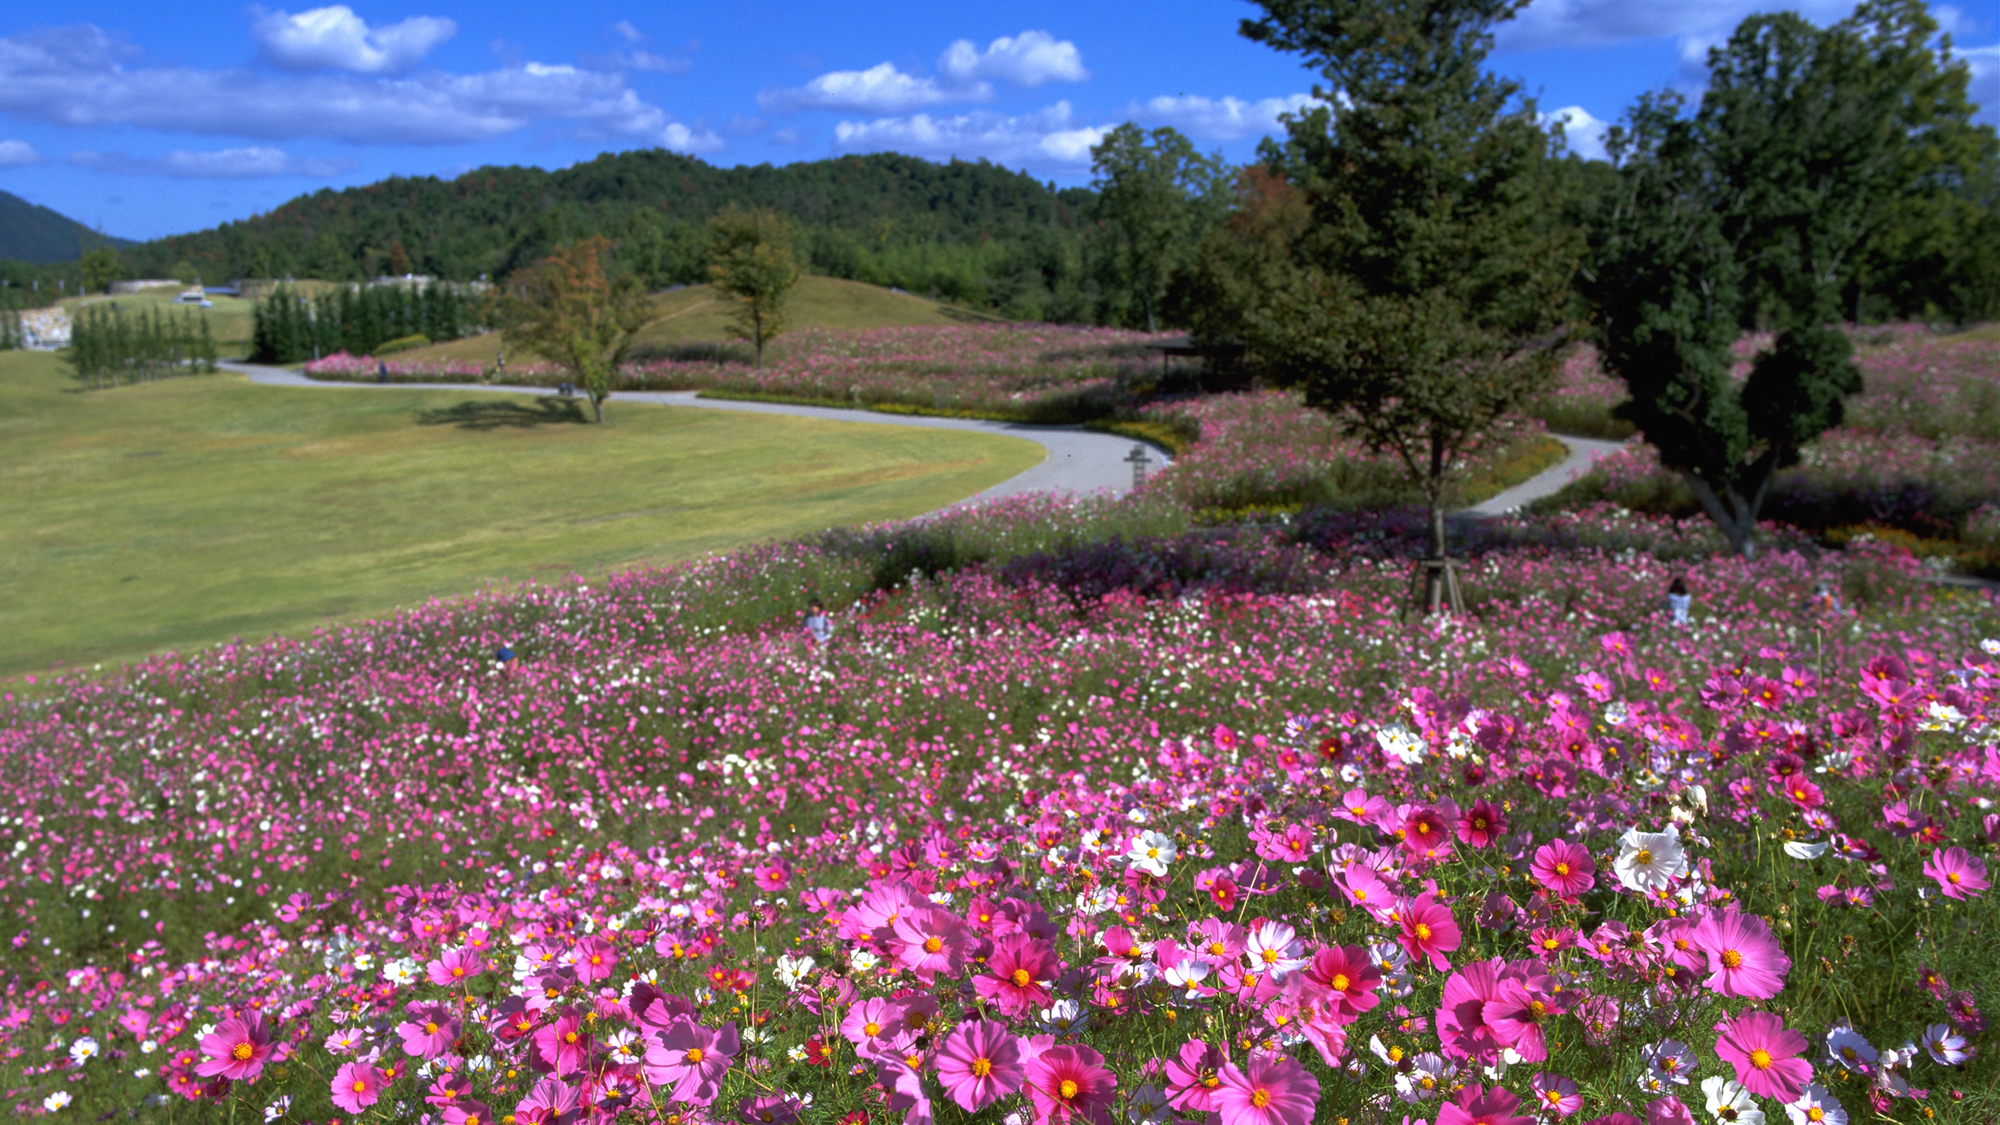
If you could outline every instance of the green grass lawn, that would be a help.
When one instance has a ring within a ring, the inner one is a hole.
[[[210,295],[214,307],[205,310],[193,305],[182,305],[175,301],[177,289],[156,289],[133,294],[110,297],[102,295],[68,299],[60,303],[73,319],[84,306],[115,303],[126,310],[142,310],[157,308],[177,321],[188,310],[208,320],[211,334],[218,344],[219,353],[225,358],[246,353],[252,336],[254,302],[223,295]]]
[[[471,392],[266,388],[225,372],[91,393],[75,392],[62,362],[48,353],[0,352],[0,678],[278,633],[299,635],[326,621],[362,617],[499,582],[655,563],[836,526],[913,515],[965,497],[1035,464],[1043,451],[1015,438],[608,402],[604,429],[551,400]]]

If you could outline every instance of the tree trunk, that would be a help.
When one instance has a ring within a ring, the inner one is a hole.
[[[1439,612],[1443,605],[1445,590],[1445,572],[1443,567],[1447,549],[1445,533],[1444,484],[1444,440],[1435,430],[1431,437],[1431,452],[1427,493],[1430,523],[1430,543],[1426,558],[1437,562],[1426,566],[1425,577],[1424,607],[1427,615]]]
[[[605,396],[594,393],[591,396],[596,424],[603,425],[604,419],[602,406]]]
[[[759,372],[763,372],[764,344],[765,340],[761,314],[753,308],[752,311],[754,344],[756,367]]]
[[[1705,510],[1727,541],[1731,553],[1753,559],[1756,551],[1755,527],[1759,510],[1768,490],[1772,473],[1767,468],[1757,476],[1757,484],[1747,497],[1735,486],[1726,486],[1719,491],[1693,473],[1683,472],[1684,478]]]

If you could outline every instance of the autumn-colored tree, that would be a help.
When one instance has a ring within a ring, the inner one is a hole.
[[[510,276],[501,296],[500,314],[508,347],[532,351],[560,365],[590,397],[597,422],[603,423],[602,403],[608,396],[613,375],[628,353],[634,335],[646,319],[645,295],[630,274],[611,275],[605,267],[615,244],[603,237],[592,237],[558,249],[548,257]]]

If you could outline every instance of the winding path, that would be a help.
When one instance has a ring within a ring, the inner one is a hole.
[[[887,414],[861,410],[702,398],[695,392],[620,392],[614,396],[614,402],[637,402],[679,407],[787,415],[853,423],[955,430],[1021,438],[1043,446],[1044,461],[969,498],[976,501],[1033,492],[1084,493],[1101,490],[1121,495],[1131,489],[1133,439],[1065,426],[1043,426],[985,420]],[[1560,464],[1468,510],[1470,515],[1497,516],[1557,491],[1602,456],[1620,447],[1618,443],[1557,435],[1570,448],[1570,456]],[[313,380],[289,369],[225,361],[221,366],[260,385],[330,389],[409,389],[553,395],[554,389],[533,386],[450,383],[376,383]],[[1169,453],[1157,447],[1145,445],[1155,467],[1171,461]]]

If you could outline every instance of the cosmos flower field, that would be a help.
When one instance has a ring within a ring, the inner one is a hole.
[[[568,1122],[1406,1123],[1990,1121],[2000,1110],[1991,1010],[2000,999],[1994,853],[2000,838],[2000,603],[1935,584],[1909,555],[1869,543],[1835,555],[1775,547],[1752,562],[1708,556],[1703,529],[1608,509],[1498,522],[1474,540],[1463,619],[1405,615],[1415,518],[1358,514],[1290,530],[1205,531],[1142,497],[1130,501],[1026,499],[602,580],[497,591],[319,635],[159,658],[116,679],[59,680],[0,708],[1,1083],[8,1113],[94,1120]],[[819,651],[798,624],[808,598],[837,608],[833,643]],[[1694,591],[1692,622],[1676,628],[1657,603],[1676,575]]]

